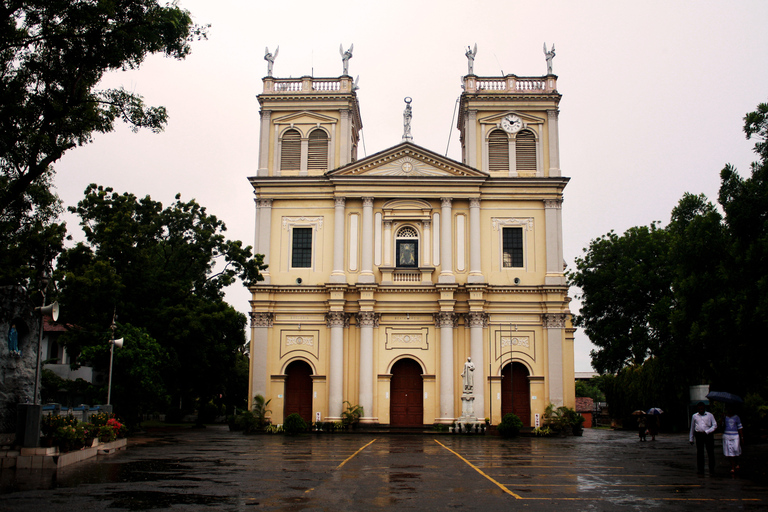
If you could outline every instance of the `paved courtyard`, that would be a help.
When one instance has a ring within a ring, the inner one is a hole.
[[[631,432],[586,429],[584,437],[502,439],[490,436],[341,434],[308,435],[295,438],[267,435],[245,436],[227,431],[226,427],[210,427],[200,430],[153,431],[145,437],[132,439],[127,451],[59,470],[3,470],[0,474],[0,511],[191,510],[249,511],[256,510],[439,510],[452,509],[487,510],[608,510],[768,510],[768,445],[747,446],[741,473],[732,479],[724,459],[718,451],[718,473],[713,477],[695,474],[695,451],[684,434],[662,435],[654,442],[639,443]]]

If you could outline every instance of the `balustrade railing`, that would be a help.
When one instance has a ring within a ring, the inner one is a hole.
[[[467,93],[510,93],[543,94],[556,92],[556,78],[553,74],[545,77],[518,77],[514,75],[508,75],[504,77],[478,77],[471,75],[464,76],[464,88]]]
[[[263,79],[264,87],[264,93],[271,94],[294,93],[315,93],[352,92],[353,86],[352,81],[350,77],[329,78],[317,78],[305,76],[300,78],[282,78],[266,77]]]

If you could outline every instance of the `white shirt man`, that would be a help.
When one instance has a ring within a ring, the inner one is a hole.
[[[695,439],[697,452],[697,469],[700,474],[704,474],[704,450],[706,449],[709,462],[710,474],[714,474],[714,469],[715,465],[714,458],[714,433],[717,427],[717,423],[713,415],[705,410],[705,404],[700,401],[697,405],[698,412],[692,415],[689,440],[692,445]]]

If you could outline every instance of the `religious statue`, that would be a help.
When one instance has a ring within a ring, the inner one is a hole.
[[[475,365],[471,362],[471,357],[468,357],[466,362],[464,366],[464,370],[461,375],[463,378],[463,392],[469,394],[473,393],[473,374],[475,369]]]
[[[9,350],[12,355],[20,356],[21,353],[18,347],[18,333],[15,327],[15,324],[12,324],[8,333],[8,340]]]
[[[404,129],[404,133],[402,139],[404,141],[412,141],[413,139],[411,132],[412,108],[410,104],[412,100],[409,96],[404,99],[406,106],[403,115]]]
[[[279,44],[275,51],[274,55],[270,53],[268,47],[265,48],[265,53],[264,58],[268,63],[267,76],[271,77],[273,72],[273,68],[274,62],[278,54],[279,50]]]
[[[468,60],[468,75],[474,74],[473,69],[474,59],[477,53],[477,45],[475,42],[474,49],[471,49],[468,45],[468,48],[465,54]]]
[[[351,59],[353,55],[352,54],[354,46],[352,43],[348,50],[344,51],[343,49],[343,45],[340,44],[340,55],[342,56],[343,68],[343,75],[348,75],[349,59]]]
[[[551,51],[547,51],[546,44],[545,42],[543,47],[544,53],[546,57],[547,67],[547,74],[553,74],[552,67],[552,62],[555,55],[555,47],[554,42],[551,48]]]

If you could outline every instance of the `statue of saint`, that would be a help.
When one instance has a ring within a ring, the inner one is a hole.
[[[268,63],[267,76],[271,77],[273,72],[273,68],[274,62],[278,54],[279,50],[279,44],[275,51],[274,55],[270,53],[268,47],[265,48],[265,54],[264,58]]]
[[[463,380],[464,393],[473,393],[473,374],[475,369],[475,365],[471,362],[471,357],[468,357],[466,362],[464,366],[464,370],[462,374]]]
[[[8,340],[9,350],[11,354],[16,355],[20,355],[21,353],[18,347],[18,333],[15,327],[15,324],[12,324],[8,333]]]
[[[477,45],[475,42],[474,49],[471,49],[468,45],[468,48],[465,54],[468,60],[468,75],[474,74],[473,69],[474,59],[477,53]]]
[[[340,55],[342,56],[343,68],[343,75],[348,75],[349,59],[351,59],[353,55],[352,54],[354,45],[352,43],[350,47],[347,51],[343,51],[343,47],[340,43]]]
[[[545,42],[543,47],[544,53],[546,57],[547,67],[547,74],[553,74],[552,67],[552,62],[555,55],[555,47],[554,42],[551,48],[551,51],[547,51],[546,44]]]
[[[404,99],[406,106],[403,115],[404,129],[404,133],[402,139],[404,141],[409,141],[413,140],[411,133],[412,108],[410,104],[412,100],[409,96]]]

